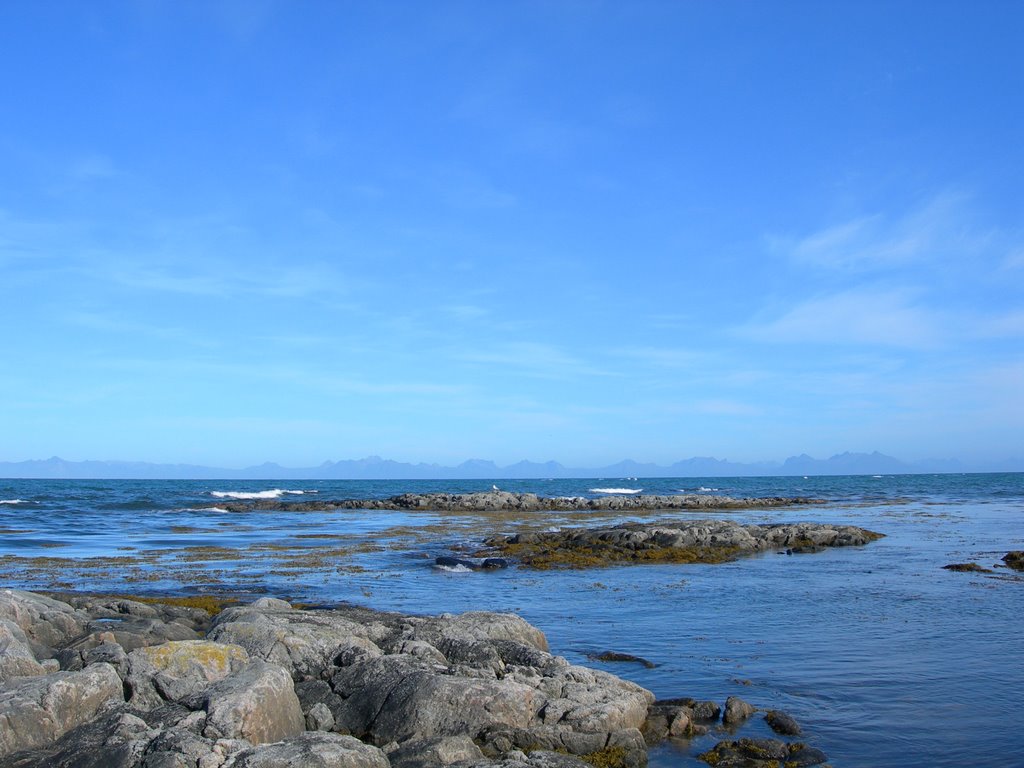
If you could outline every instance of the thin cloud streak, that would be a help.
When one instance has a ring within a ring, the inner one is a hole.
[[[739,329],[739,334],[757,341],[777,343],[806,343],[840,345],[871,345],[913,348],[935,348],[943,339],[941,318],[937,313],[914,303],[909,292],[889,289],[855,289],[818,297],[798,303],[773,320]]]

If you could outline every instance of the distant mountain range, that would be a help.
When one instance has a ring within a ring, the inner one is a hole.
[[[196,465],[114,461],[66,461],[57,457],[19,462],[0,462],[0,478],[87,479],[351,479],[374,480],[429,479],[516,479],[682,477],[719,477],[797,475],[842,475],[971,472],[1024,472],[1024,459],[1015,459],[982,465],[972,465],[952,460],[907,462],[876,452],[871,453],[841,453],[826,459],[816,459],[804,454],[778,462],[742,463],[707,457],[695,457],[664,466],[627,460],[607,466],[592,468],[572,468],[553,461],[538,463],[525,460],[502,468],[488,460],[472,459],[452,467],[435,464],[398,462],[373,456],[357,460],[328,461],[313,468],[289,468],[270,462],[240,470]]]

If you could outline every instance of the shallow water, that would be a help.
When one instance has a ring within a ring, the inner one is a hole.
[[[707,489],[730,495],[809,495],[829,500],[819,506],[718,513],[742,521],[806,520],[848,522],[887,534],[869,546],[793,556],[769,554],[720,565],[654,565],[557,572],[450,573],[430,567],[435,556],[478,542],[484,526],[512,529],[516,521],[493,522],[469,515],[353,511],[225,513],[202,508],[222,503],[211,491],[259,492],[275,488],[319,493],[285,496],[283,500],[382,497],[405,491],[468,491],[489,489],[492,482],[184,481],[0,481],[0,503],[0,576],[5,586],[40,589],[57,586],[135,593],[230,589],[329,603],[344,599],[378,608],[424,613],[480,609],[516,611],[545,631],[554,652],[634,680],[663,697],[725,698],[735,694],[758,706],[784,709],[803,724],[804,740],[826,751],[833,766],[1020,766],[1018,698],[1024,679],[1021,617],[1024,612],[1024,577],[1000,567],[992,575],[945,572],[945,563],[973,561],[992,568],[1010,549],[1024,549],[1024,474],[874,477],[623,479],[496,481],[503,489],[551,495],[589,495],[592,487],[642,488],[646,494]],[[654,766],[703,766],[694,756],[724,735],[713,735],[652,750]],[[592,662],[586,655],[608,650],[636,654],[659,666]],[[755,716],[737,735],[770,736],[765,723]],[[322,562],[288,561],[298,547],[306,554],[333,553]],[[717,516],[703,512],[675,516]]]

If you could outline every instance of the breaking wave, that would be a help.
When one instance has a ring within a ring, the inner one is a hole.
[[[473,569],[461,564],[459,564],[452,566],[435,564],[433,567],[439,570],[455,573],[472,573]]]
[[[254,492],[230,491],[211,491],[209,494],[217,498],[228,498],[241,500],[264,499],[275,499],[287,494],[290,495],[303,495],[308,492],[301,490],[272,489],[270,490]]]
[[[643,489],[619,488],[592,488],[588,491],[592,493],[613,494],[639,494]]]

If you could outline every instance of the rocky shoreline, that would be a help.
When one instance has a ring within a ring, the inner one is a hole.
[[[546,497],[531,493],[517,493],[496,490],[486,492],[462,494],[444,493],[406,493],[382,499],[359,499],[292,501],[261,499],[251,501],[218,503],[216,507],[233,511],[266,510],[297,511],[327,511],[339,509],[361,509],[407,511],[411,510],[452,512],[456,511],[477,512],[512,511],[528,512],[545,511],[576,511],[746,509],[823,504],[825,500],[806,497],[734,497],[698,494],[658,495],[612,495],[596,497]]]
[[[723,710],[715,703],[682,698],[660,702],[646,689],[603,671],[575,665],[550,653],[545,635],[516,615],[479,612],[418,617],[351,606],[302,610],[272,597],[210,613],[201,609],[121,598],[67,594],[57,597],[0,589],[0,763],[11,768],[419,768],[639,768],[647,763],[647,747],[668,738],[687,738],[715,726]],[[726,740],[700,757],[712,765],[765,767],[782,758],[787,766],[809,766],[824,763],[824,753],[803,744],[769,739]],[[730,697],[723,722],[734,730],[756,711],[749,704]],[[787,718],[770,713],[767,719],[773,729]]]

